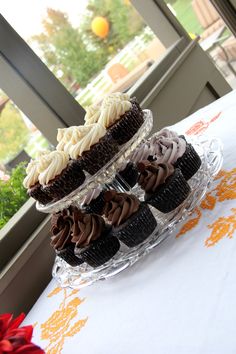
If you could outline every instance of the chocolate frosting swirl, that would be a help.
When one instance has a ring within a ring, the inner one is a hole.
[[[95,214],[86,214],[80,211],[79,209],[75,208],[74,211],[73,215],[73,219],[74,223],[73,222],[72,237],[72,242],[76,243],[76,247],[81,248],[87,246],[93,241],[99,238],[104,230],[105,228],[105,223],[104,219],[100,216]]]
[[[158,164],[157,162],[151,162],[147,160],[140,162],[137,167],[140,172],[140,174],[138,179],[138,183],[141,187],[147,193],[154,193],[160,185],[165,183],[166,179],[171,175],[172,175],[174,171],[174,167],[171,164],[167,163],[162,163]]]
[[[107,191],[104,196],[105,201],[104,214],[108,220],[109,221],[110,221],[112,225],[117,226],[121,225],[123,223],[133,214],[139,209],[140,202],[134,195],[123,193],[118,193],[115,191]]]
[[[70,208],[57,213],[53,214],[51,220],[51,230],[50,230],[52,234],[51,240],[51,244],[54,249],[59,251],[63,249],[66,246],[71,243],[71,233],[73,222],[72,213],[72,209]]]

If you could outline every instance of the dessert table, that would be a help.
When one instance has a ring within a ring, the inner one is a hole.
[[[191,115],[170,128],[187,136],[202,134],[218,137],[222,140],[224,160],[222,168],[211,185],[205,197],[189,218],[179,225],[171,235],[148,255],[118,275],[108,280],[98,282],[81,290],[61,289],[53,279],[29,313],[24,323],[35,325],[33,341],[45,349],[47,354],[76,354],[80,353],[93,354],[141,354],[145,353],[172,354],[236,354],[236,340],[234,323],[236,319],[236,199],[236,90]]]

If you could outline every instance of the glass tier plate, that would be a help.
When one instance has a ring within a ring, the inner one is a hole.
[[[126,143],[122,145],[118,153],[104,166],[95,174],[91,176],[87,172],[85,182],[78,188],[63,198],[55,202],[43,205],[38,202],[36,203],[36,207],[39,211],[47,213],[54,213],[66,208],[67,208],[72,204],[80,205],[83,199],[88,192],[92,189],[104,184],[112,182],[117,172],[122,166],[124,162],[135,148],[141,143],[143,139],[147,137],[151,131],[153,124],[153,118],[151,110],[143,110],[144,116],[144,121],[142,125],[139,129],[137,133]]]
[[[90,285],[96,281],[107,279],[119,273],[136,262],[140,259],[145,256],[161,243],[169,237],[179,223],[187,219],[194,209],[201,201],[214,178],[220,169],[223,161],[222,146],[221,141],[216,138],[211,138],[204,135],[190,141],[200,156],[202,161],[201,167],[193,177],[188,182],[191,188],[191,192],[186,200],[177,208],[172,212],[165,215],[154,208],[150,207],[157,221],[157,226],[153,233],[141,244],[133,248],[129,248],[121,243],[121,247],[117,254],[109,261],[103,265],[97,268],[93,268],[85,263],[77,267],[72,267],[60,258],[56,257],[52,273],[54,277],[62,287],[68,287],[78,289]],[[138,188],[133,188],[132,193],[137,195],[141,200],[143,197],[143,192]]]

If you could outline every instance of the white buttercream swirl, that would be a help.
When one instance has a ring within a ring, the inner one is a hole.
[[[106,105],[106,104],[114,101],[115,100],[126,101],[130,101],[130,95],[128,93],[116,92],[114,93],[112,93],[108,95],[103,99],[102,106]]]
[[[72,126],[68,128],[59,128],[58,130],[57,139],[58,143],[56,147],[56,150],[60,151],[64,151],[67,152],[67,150],[65,147],[70,141],[73,135],[78,128],[78,126]]]
[[[38,178],[41,185],[46,185],[58,175],[62,172],[63,169],[65,169],[69,161],[69,155],[63,151],[59,151],[55,150],[57,151],[53,151],[47,155],[44,155],[39,158],[38,163],[38,170],[39,174]]]
[[[24,180],[23,182],[23,186],[28,189],[29,188],[35,185],[38,181],[39,173],[37,168],[38,166],[38,161],[36,160],[31,160],[27,166],[26,171],[27,175]]]
[[[100,108],[97,104],[95,104],[88,106],[86,109],[86,113],[84,118],[85,122],[84,124],[86,125],[90,124],[97,123],[101,113]]]
[[[97,123],[96,123],[80,127],[81,132],[80,139],[77,143],[71,145],[69,149],[69,153],[72,159],[77,159],[80,155],[81,157],[82,153],[89,150],[91,146],[99,142],[99,141],[106,133],[106,129],[101,125]]]
[[[101,114],[99,119],[98,122],[102,125],[107,128],[116,122],[125,112],[129,111],[132,106],[131,102],[126,100],[120,100],[119,98],[113,97],[111,98],[103,101],[101,109]]]

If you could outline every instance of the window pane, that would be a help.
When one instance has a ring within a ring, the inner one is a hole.
[[[50,149],[51,147],[48,141],[44,138],[40,132],[32,123],[17,107],[6,95],[3,91],[0,90],[0,230],[7,222],[25,202],[28,198],[26,191],[22,184],[22,182],[25,176],[25,167],[27,163],[31,158],[35,158],[39,150]]]
[[[227,27],[220,15],[215,9],[209,0],[165,0],[165,2],[191,37],[194,38],[198,35],[201,37],[199,43],[203,50],[207,52],[212,59],[214,63],[231,86],[232,88],[236,88],[236,39]]]
[[[33,3],[23,0],[18,4],[13,0],[9,0],[1,9],[2,14],[7,20],[39,56],[55,75],[79,102],[83,107],[101,99],[107,93],[117,91],[127,91],[149,68],[153,63],[165,53],[166,49],[162,43],[145,23],[129,0],[83,0],[77,2],[70,0],[58,1],[50,0]]]

